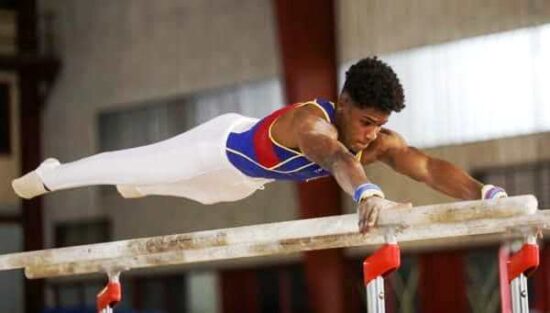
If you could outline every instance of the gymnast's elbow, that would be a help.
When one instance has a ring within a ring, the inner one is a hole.
[[[309,132],[303,132],[299,138],[298,143],[300,150],[304,153],[306,157],[326,170],[333,173],[343,166],[346,167],[357,167],[358,162],[352,154],[340,143],[336,139],[336,134],[331,133],[325,134],[313,134]]]
[[[342,171],[348,171],[349,169],[360,168],[361,166],[352,154],[342,149],[336,149],[333,151],[331,151],[318,159],[315,163],[316,163],[323,168],[328,171],[332,173],[336,173]]]

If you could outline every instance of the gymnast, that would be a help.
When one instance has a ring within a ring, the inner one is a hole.
[[[408,176],[454,198],[466,200],[506,197],[506,193],[502,188],[491,185],[484,185],[459,168],[446,161],[432,157],[409,145],[401,135],[384,127],[392,112],[400,112],[405,106],[402,85],[391,67],[374,56],[361,60],[349,68],[342,91],[335,103],[320,98],[287,106],[274,112],[260,120],[233,113],[221,115],[184,133],[160,142],[141,147],[102,153],[64,164],[53,158],[47,159],[33,171],[12,181],[12,187],[20,197],[28,199],[53,191],[91,185],[114,185],[124,198],[135,198],[150,195],[166,195],[183,197],[207,204],[243,199],[274,180],[306,181],[332,175],[344,191],[353,197],[357,204],[359,231],[366,232],[375,225],[380,210],[395,207],[410,207],[410,204],[398,203],[385,199],[383,191],[368,179],[363,167],[377,161],[385,163],[397,172]]]

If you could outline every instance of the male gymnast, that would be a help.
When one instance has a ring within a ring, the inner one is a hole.
[[[127,199],[151,195],[168,195],[184,197],[206,204],[243,199],[273,180],[306,181],[317,178],[332,175],[344,191],[353,197],[357,204],[359,231],[366,232],[375,225],[380,210],[411,205],[388,201],[380,188],[369,180],[363,167],[377,161],[384,162],[397,172],[408,176],[454,198],[463,199],[487,199],[507,196],[502,188],[490,185],[482,185],[463,170],[446,161],[431,157],[416,148],[409,146],[401,135],[384,127],[392,112],[399,112],[405,107],[403,88],[392,68],[377,58],[373,57],[361,60],[348,69],[343,90],[335,103],[322,99],[290,105],[276,111],[260,120],[232,113],[222,115],[170,139],[142,147],[102,153],[65,164],[55,159],[47,159],[35,170],[12,181],[13,190],[22,198],[29,199],[52,191],[90,185],[115,185],[119,193]]]

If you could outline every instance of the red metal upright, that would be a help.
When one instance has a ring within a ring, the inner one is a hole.
[[[377,277],[382,276],[386,276],[400,267],[400,250],[398,244],[385,244],[380,248],[372,255],[367,258],[363,263],[364,279],[365,284],[367,284]]]
[[[503,245],[499,250],[499,283],[500,289],[501,309],[501,313],[510,313],[512,310],[511,305],[510,288],[508,274],[508,267],[507,265],[510,253],[509,248]]]
[[[399,268],[400,264],[400,250],[398,245],[394,242],[389,242],[381,247],[372,255],[367,258],[363,263],[364,281],[367,292],[367,307],[368,313],[385,313],[386,306],[385,301],[386,298],[383,278]]]
[[[122,297],[122,292],[121,285],[119,279],[120,273],[115,273],[113,274],[109,274],[109,280],[106,286],[97,296],[97,301],[96,301],[98,313],[113,313],[113,307],[121,301]]]
[[[539,265],[539,249],[536,240],[536,234],[528,235],[524,244],[517,252],[510,254],[509,249],[505,247],[501,248],[499,255],[501,298],[502,313],[528,313],[529,309],[527,283],[526,277],[533,273]]]

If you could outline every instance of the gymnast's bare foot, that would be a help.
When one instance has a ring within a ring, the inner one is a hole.
[[[35,170],[28,173],[23,176],[13,180],[12,183],[12,187],[15,193],[20,197],[26,199],[30,199],[40,195],[42,195],[50,191],[44,184],[42,179],[39,173],[45,171],[49,170],[60,165],[60,162],[56,159],[50,158],[41,163],[39,167]]]

